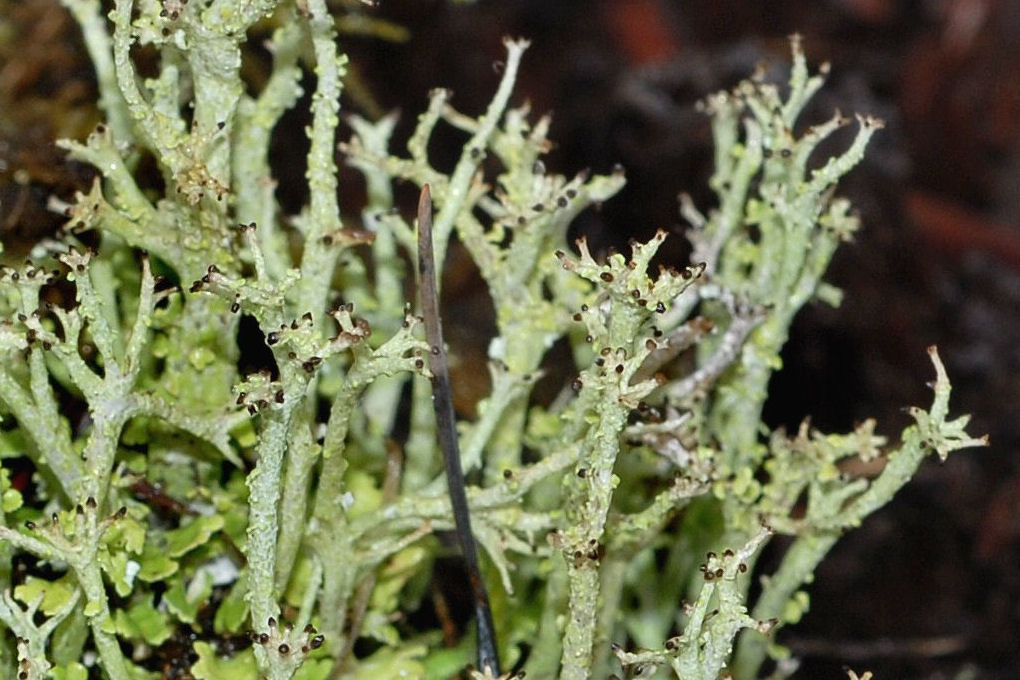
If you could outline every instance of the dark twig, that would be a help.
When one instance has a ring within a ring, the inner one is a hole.
[[[849,661],[873,661],[880,658],[889,659],[934,658],[960,654],[972,646],[972,641],[966,635],[938,635],[930,637],[905,638],[901,639],[887,638],[863,641],[857,640],[831,640],[807,638],[791,638],[784,642],[797,656],[802,656],[836,658]]]
[[[429,366],[432,374],[433,402],[437,422],[439,442],[443,453],[450,497],[458,540],[462,551],[475,605],[478,634],[478,666],[482,672],[496,677],[500,673],[495,634],[488,597],[480,572],[476,548],[472,531],[458,444],[446,352],[441,327],[432,236],[432,205],[429,185],[425,184],[421,191],[418,208],[418,262],[419,288],[427,342],[430,347]]]

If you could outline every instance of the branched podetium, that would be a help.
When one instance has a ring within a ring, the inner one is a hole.
[[[429,184],[422,186],[418,207],[418,282],[427,342],[430,348],[428,355],[429,367],[432,374],[433,400],[440,446],[443,454],[449,493],[458,540],[464,559],[475,607],[478,635],[477,656],[478,668],[487,675],[498,676],[500,672],[495,633],[486,589],[480,572],[476,547],[472,531],[459,449],[448,366],[440,319],[432,234],[432,204]]]

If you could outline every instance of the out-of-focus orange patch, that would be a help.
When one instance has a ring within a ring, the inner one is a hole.
[[[676,56],[679,50],[671,22],[657,0],[618,0],[605,4],[606,21],[614,35],[617,47],[630,63],[638,65],[664,61]]]
[[[1006,263],[1015,269],[1020,270],[1020,236],[1014,228],[993,222],[976,215],[958,205],[932,194],[915,190],[907,193],[903,200],[906,211],[926,242],[933,247],[954,256],[958,256],[968,251],[978,251],[986,253]]]

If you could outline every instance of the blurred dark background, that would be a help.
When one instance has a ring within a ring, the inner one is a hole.
[[[672,2],[665,0],[500,0],[464,5],[428,0],[383,0],[377,9],[349,8],[408,27],[407,40],[393,43],[356,35],[344,37],[360,87],[352,87],[344,108],[370,117],[400,107],[404,139],[433,86],[450,87],[460,111],[481,113],[497,83],[503,35],[531,38],[514,102],[530,101],[536,113],[554,112],[550,169],[570,175],[585,167],[604,172],[618,162],[626,168],[629,183],[622,193],[576,226],[601,247],[649,236],[658,227],[680,229],[675,196],[686,190],[707,210],[711,151],[707,120],[695,110],[695,101],[748,75],[757,62],[768,61],[780,75],[789,58],[788,34],[799,32],[810,63],[832,62],[830,81],[804,117],[816,123],[838,109],[882,116],[888,125],[873,141],[867,159],[840,186],[859,209],[864,229],[837,256],[827,279],[847,291],[840,310],[811,305],[797,320],[768,404],[768,422],[793,428],[808,414],[820,429],[842,431],[868,416],[878,417],[882,433],[893,435],[908,422],[901,407],[929,404],[927,345],[937,344],[954,381],[954,412],[973,414],[972,434],[990,433],[991,447],[957,454],[944,464],[930,461],[896,500],[842,541],[818,572],[806,620],[779,637],[805,660],[798,677],[840,678],[842,666],[875,671],[877,678],[1020,678],[1020,229],[1020,3],[1013,0],[808,0],[761,2]],[[75,25],[56,0],[0,0],[0,236],[15,254],[61,221],[45,209],[50,194],[66,198],[89,182],[89,169],[65,162],[51,140],[60,136],[83,137],[97,120],[94,79]],[[451,328],[465,355],[483,356],[488,323],[469,268],[454,256],[448,303],[483,311]],[[284,205],[301,205],[302,117],[296,113],[282,123],[275,154],[282,169],[294,158],[299,170],[280,172]],[[436,156],[452,161],[458,139],[437,140]],[[669,258],[684,258],[683,239],[675,237]],[[344,205],[356,210],[356,191],[347,192]]]

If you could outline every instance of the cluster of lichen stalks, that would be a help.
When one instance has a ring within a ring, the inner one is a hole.
[[[417,261],[415,230],[394,201],[394,182],[432,187],[436,262],[456,235],[488,286],[498,331],[487,349],[492,390],[458,431],[462,467],[480,481],[466,490],[474,536],[481,548],[502,662],[538,678],[603,678],[620,664],[643,673],[669,667],[681,679],[754,678],[768,654],[784,655],[763,633],[796,621],[808,605],[803,587],[836,539],[890,499],[926,456],[984,443],[965,434],[966,419],[948,420],[949,382],[934,350],[935,400],[890,447],[868,420],[848,435],[774,431],[763,437],[761,409],[794,314],[813,298],[838,304],[839,292],[820,281],[833,252],[858,226],[847,202],[832,195],[834,186],[860,159],[879,122],[865,117],[845,152],[820,163],[811,158],[819,143],[848,122],[840,115],[795,135],[796,118],[823,78],[810,74],[796,42],[786,91],[757,77],[705,101],[717,147],[712,188],[719,203],[706,217],[684,198],[695,265],[648,274],[665,232],[623,254],[595,257],[582,239],[568,255],[566,228],[580,212],[611,197],[625,182],[622,173],[562,177],[544,169],[549,121],[508,105],[525,41],[507,41],[507,58],[492,103],[477,119],[452,108],[447,90],[433,91],[402,156],[389,151],[396,118],[352,118],[342,158],[364,175],[367,195],[362,215],[340,218],[335,153],[344,62],[325,0],[197,3],[115,0],[109,26],[92,0],[64,0],[80,24],[94,63],[107,122],[82,142],[63,142],[74,158],[95,165],[102,177],[67,207],[69,234],[35,248],[36,265],[4,270],[0,328],[0,456],[29,462],[33,487],[16,484],[6,463],[0,476],[0,619],[13,634],[0,647],[0,665],[30,677],[85,678],[88,657],[112,680],[134,678],[180,631],[196,631],[185,652],[195,678],[449,677],[470,663],[472,635],[448,648],[440,630],[414,630],[404,616],[428,598],[429,578],[445,548],[434,534],[453,528],[425,358],[433,354],[403,286],[407,261]],[[307,168],[310,202],[298,216],[283,216],[267,152],[273,128],[301,94],[302,61],[315,64]],[[241,81],[244,36],[267,16],[273,69],[259,90]],[[571,348],[574,374],[551,405],[534,404],[530,395],[556,342]],[[242,374],[236,339],[242,317],[262,330],[269,368]],[[468,138],[451,173],[434,168],[426,149],[440,122]],[[755,558],[776,533],[791,539],[775,573],[758,574]],[[166,195],[138,185],[134,171],[145,155],[160,169]],[[137,42],[159,55],[159,74],[141,79],[131,56]],[[846,475],[839,464],[856,457],[886,461],[873,479]],[[221,655],[213,642],[251,630],[256,645]],[[103,236],[94,252],[77,246],[75,232],[95,230]],[[754,603],[747,600],[753,575],[767,576]],[[681,354],[689,369],[663,376]],[[16,571],[29,555],[40,569]]]

